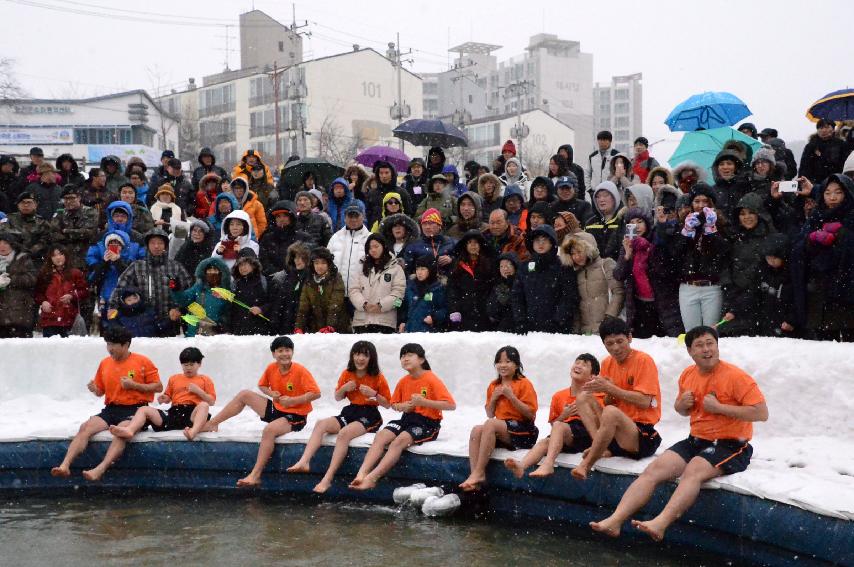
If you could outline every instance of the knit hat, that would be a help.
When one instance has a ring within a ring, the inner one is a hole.
[[[440,212],[435,208],[430,208],[425,211],[422,215],[420,221],[421,225],[427,222],[432,222],[442,226],[443,224],[442,218]]]
[[[556,238],[556,242],[558,243],[562,242],[565,236],[575,234],[581,231],[581,227],[580,223],[575,215],[568,211],[561,211],[555,216],[560,216],[566,224],[564,228],[559,230],[555,230]]]
[[[318,201],[322,206],[322,193],[319,189],[315,188],[308,190],[308,193],[312,194],[314,197],[318,199]]]
[[[196,227],[203,231],[206,234],[208,234],[210,230],[210,226],[206,221],[199,219],[195,219],[191,224],[190,230],[194,227]]]
[[[122,246],[126,245],[124,241],[119,234],[108,234],[105,239],[105,245],[108,246],[113,242],[115,242]]]
[[[768,148],[764,147],[756,152],[753,157],[751,164],[751,166],[755,166],[758,161],[763,160],[768,162],[773,168],[776,164],[776,157],[774,151]]]
[[[693,201],[697,196],[702,195],[707,197],[711,202],[713,206],[716,204],[716,198],[713,189],[707,184],[703,182],[699,182],[691,189],[690,196],[690,201]]]
[[[167,194],[171,196],[172,202],[175,202],[176,198],[176,195],[173,188],[170,184],[164,184],[160,186],[155,194],[155,199],[159,199],[159,196],[163,194]]]
[[[538,201],[531,206],[529,210],[529,219],[531,214],[537,214],[543,217],[548,224],[551,220],[551,210],[549,204],[543,201]]]
[[[512,140],[508,139],[502,147],[501,153],[507,152],[507,151],[511,152],[513,156],[517,156],[517,151],[514,143]]]

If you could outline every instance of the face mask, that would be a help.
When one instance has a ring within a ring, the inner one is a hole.
[[[206,273],[206,280],[208,284],[212,287],[218,287],[221,281],[222,277],[221,273],[218,271],[216,274]]]

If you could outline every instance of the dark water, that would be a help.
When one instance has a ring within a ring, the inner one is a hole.
[[[519,521],[506,524],[468,518],[429,519],[412,510],[345,502],[321,502],[284,496],[238,497],[226,495],[183,495],[172,498],[162,494],[112,496],[101,494],[54,497],[21,495],[0,500],[0,564],[11,566],[46,565],[169,565],[183,567],[191,565],[396,566],[443,566],[447,565],[504,567],[509,565],[654,566],[718,565],[722,563],[636,540],[614,543],[565,526]]]

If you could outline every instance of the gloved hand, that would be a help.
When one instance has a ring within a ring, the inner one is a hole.
[[[717,232],[716,224],[717,220],[717,215],[714,209],[707,207],[706,206],[703,210],[705,217],[704,234],[712,234]]]
[[[836,237],[834,233],[823,230],[818,230],[809,234],[809,240],[814,244],[821,246],[828,247],[833,245],[835,241]]]
[[[334,333],[336,332],[333,326],[326,326],[318,330],[319,333],[327,334],[330,333]]]
[[[839,222],[833,222],[829,223],[825,223],[821,229],[832,234],[836,234],[836,233],[843,225]]]
[[[449,315],[449,319],[451,323],[458,324],[462,321],[462,317],[461,313],[457,312],[454,312]]]
[[[301,335],[305,334],[303,330],[298,328],[295,328],[293,332],[293,334],[296,334]]]
[[[685,227],[690,229],[694,229],[700,226],[699,213],[693,212],[686,217],[685,222]]]
[[[7,272],[2,274],[0,274],[0,290],[3,290],[9,286],[11,282],[11,279]]]

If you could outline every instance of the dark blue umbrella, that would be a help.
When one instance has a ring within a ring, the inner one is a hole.
[[[467,137],[459,128],[440,120],[412,119],[402,123],[392,131],[395,136],[417,146],[436,146],[445,148],[450,147],[467,146]]]
[[[733,94],[725,92],[704,92],[690,97],[675,107],[665,121],[671,131],[694,131],[700,129],[709,129],[734,125],[741,120],[752,114],[746,104]]]
[[[807,118],[813,122],[817,122],[822,119],[838,122],[854,119],[854,89],[843,89],[829,93],[811,105],[806,114]]]

